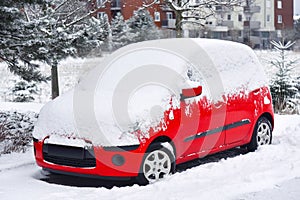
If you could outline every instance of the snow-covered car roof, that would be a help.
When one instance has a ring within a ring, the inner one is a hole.
[[[138,144],[139,140],[132,134],[127,133],[138,127],[145,132],[151,127],[156,127],[161,121],[163,112],[173,107],[179,107],[179,96],[182,88],[191,88],[199,85],[203,86],[203,94],[213,101],[221,101],[224,94],[233,93],[242,88],[246,91],[250,91],[266,84],[265,76],[260,63],[251,48],[242,44],[226,41],[207,39],[167,39],[148,41],[129,45],[118,50],[109,56],[82,79],[75,89],[61,96],[44,106],[40,114],[38,122],[34,130],[34,137],[41,139],[51,134],[69,136],[91,140],[95,145],[112,146]],[[173,100],[171,105],[170,98]]]

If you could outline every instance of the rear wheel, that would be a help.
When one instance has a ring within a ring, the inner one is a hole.
[[[175,163],[174,154],[169,148],[164,147],[161,143],[156,143],[158,144],[151,144],[149,148],[146,154],[145,154],[138,178],[138,182],[142,185],[149,184],[147,183],[152,183],[164,177],[169,174],[174,172],[175,167]]]
[[[271,123],[267,118],[263,117],[261,117],[257,122],[254,129],[250,143],[247,145],[247,149],[250,151],[255,151],[258,147],[259,146],[264,145],[271,144],[272,140],[272,127]]]

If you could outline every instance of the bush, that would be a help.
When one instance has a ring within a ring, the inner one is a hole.
[[[13,102],[31,102],[35,100],[34,96],[36,95],[38,90],[37,86],[35,82],[29,82],[22,80],[18,82],[17,82],[12,89],[11,93],[13,96]]]
[[[31,143],[32,139],[32,132],[34,127],[34,123],[36,122],[38,115],[32,112],[25,113],[21,113],[14,111],[0,111],[0,154],[7,154],[13,152],[25,152],[28,148]]]

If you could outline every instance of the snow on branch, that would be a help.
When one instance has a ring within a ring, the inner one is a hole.
[[[294,42],[290,41],[289,41],[285,44],[284,45],[281,41],[277,42],[273,40],[270,42],[276,49],[281,50],[287,50],[295,44],[295,40]]]

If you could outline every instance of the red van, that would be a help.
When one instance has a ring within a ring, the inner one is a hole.
[[[109,56],[82,79],[75,89],[46,104],[41,111],[33,134],[35,158],[38,165],[50,172],[89,176],[97,176],[110,179],[123,179],[136,177],[140,184],[146,184],[157,180],[175,171],[176,165],[194,159],[239,146],[245,147],[250,151],[256,150],[258,146],[271,143],[274,124],[274,118],[271,95],[261,65],[253,51],[245,45],[232,42],[206,39],[167,39],[138,43],[122,48]]]

